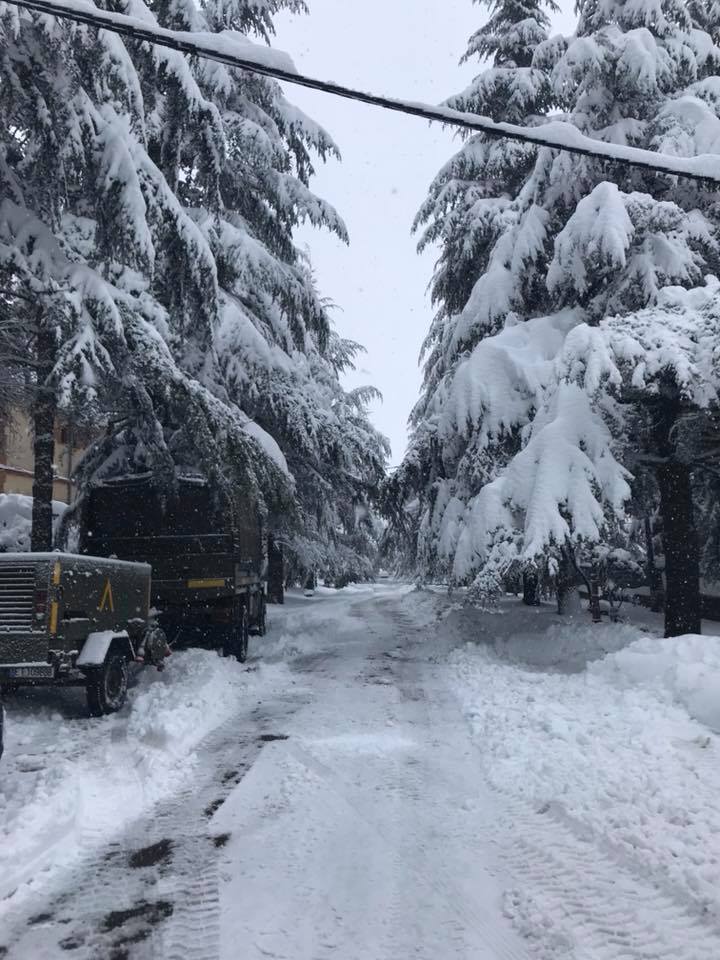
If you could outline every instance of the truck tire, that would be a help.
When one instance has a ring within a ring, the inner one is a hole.
[[[99,717],[119,711],[126,703],[128,684],[128,663],[125,655],[111,647],[102,665],[87,672],[86,689],[87,703],[90,716]]]
[[[256,621],[251,630],[251,634],[264,637],[267,631],[266,614],[266,603],[264,595],[260,593],[258,601],[258,613]]]
[[[264,594],[261,594],[260,603],[260,611],[258,621],[257,634],[263,638],[267,632],[267,623],[266,618],[267,606]]]
[[[248,653],[250,628],[249,630],[249,624],[248,607],[243,605],[240,612],[238,624],[236,630],[234,653],[238,661],[242,663],[246,662]]]

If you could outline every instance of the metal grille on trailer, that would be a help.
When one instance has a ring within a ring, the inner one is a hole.
[[[25,564],[5,564],[0,561],[0,632],[31,632],[33,624],[36,570],[34,566]]]

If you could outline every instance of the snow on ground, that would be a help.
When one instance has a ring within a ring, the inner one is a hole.
[[[6,702],[5,752],[0,763],[0,916],[16,909],[25,895],[55,881],[82,856],[104,844],[191,777],[199,759],[196,749],[209,733],[238,711],[243,701],[254,704],[275,695],[294,682],[287,665],[297,658],[313,655],[331,637],[357,626],[346,604],[331,603],[338,591],[320,588],[314,597],[306,598],[298,591],[290,592],[286,606],[269,608],[269,634],[264,638],[251,637],[250,660],[246,666],[203,649],[174,652],[162,674],[152,669],[140,670],[125,709],[116,716],[88,720],[83,689],[24,688]],[[347,595],[362,595],[368,588],[351,588]],[[329,599],[328,612],[317,603]]]
[[[111,954],[117,944],[137,943],[128,956],[262,958],[386,960],[712,960],[720,955],[720,770],[717,760],[720,639],[713,636],[657,640],[655,618],[631,608],[635,623],[591,625],[585,617],[561,621],[549,604],[532,610],[509,598],[496,614],[469,608],[460,596],[383,584],[291,595],[283,608],[271,608],[271,633],[254,640],[247,669],[200,650],[174,655],[165,674],[143,673],[123,714],[106,720],[85,720],[80,694],[44,691],[10,703],[7,760],[0,769],[0,895],[19,890],[0,903],[0,926],[6,923],[8,958],[54,957],[59,944],[72,941],[78,960]],[[142,930],[108,931],[108,910],[136,912],[159,897],[168,910]],[[171,837],[168,860],[127,875],[127,853]],[[103,894],[84,918],[80,905],[99,876]],[[107,862],[108,842],[122,835],[121,848]],[[45,924],[27,924],[27,918],[47,907]],[[63,869],[78,862],[72,883]]]
[[[560,624],[549,606],[532,612],[513,600],[498,615],[444,611],[448,625],[458,640],[468,639],[470,623],[475,622],[474,639],[450,655],[456,691],[479,744],[485,775],[492,786],[505,796],[523,798],[558,820],[571,822],[657,883],[667,883],[693,906],[720,919],[720,763],[720,638],[709,636],[665,640],[645,635],[635,625],[593,625],[586,620]]]
[[[220,859],[220,957],[235,957],[240,943],[247,958],[275,957],[376,959],[382,957],[578,960],[707,960],[720,955],[720,929],[717,925],[720,779],[714,734],[687,712],[689,688],[711,694],[718,640],[701,650],[694,637],[672,649],[663,641],[650,641],[638,626],[561,622],[550,605],[533,610],[512,599],[496,615],[470,608],[438,591],[344,595],[325,608],[344,619],[333,655],[316,678],[315,696],[295,716],[287,739],[270,744],[212,820],[214,830],[228,838]],[[681,667],[691,655],[697,663],[689,673]],[[316,601],[318,614],[329,597]]]
[[[314,678],[315,696],[295,715],[287,737],[269,744],[213,819],[213,831],[228,838],[220,857],[220,958],[291,957],[295,960],[372,960],[472,958],[476,960],[526,960],[524,945],[502,912],[502,886],[493,872],[494,856],[484,835],[474,829],[477,805],[492,806],[479,769],[470,761],[469,733],[455,709],[445,712],[441,688],[428,700],[417,683],[431,645],[425,627],[420,635],[427,650],[411,649],[419,631],[396,607],[410,587],[380,586],[321,592],[310,602],[319,620],[313,644],[325,655]]]
[[[87,720],[83,690],[23,690],[7,700],[6,750],[2,760],[0,787],[0,919],[5,911],[16,909],[24,894],[50,881],[93,848],[104,843],[190,777],[198,759],[195,749],[207,734],[235,712],[243,698],[253,702],[288,683],[288,669],[282,664],[255,664],[251,671],[210,651],[191,650],[174,653],[163,672],[142,669],[125,709],[117,716]],[[8,900],[1,899],[20,887],[16,895]]]

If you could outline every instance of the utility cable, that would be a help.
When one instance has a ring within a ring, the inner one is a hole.
[[[381,108],[483,133],[490,137],[512,139],[553,149],[720,186],[720,155],[710,154],[693,157],[681,157],[598,140],[584,135],[573,125],[563,121],[551,121],[538,127],[529,127],[494,121],[486,117],[422,103],[373,94],[304,75],[272,62],[272,50],[259,47],[258,59],[233,52],[233,46],[238,47],[228,35],[168,30],[136,18],[92,7],[83,2],[70,3],[53,0],[4,0],[9,3],[38,12],[68,19],[142,41],[162,46],[290,83]]]

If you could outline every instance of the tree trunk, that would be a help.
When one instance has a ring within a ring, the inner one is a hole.
[[[540,606],[539,585],[539,581],[537,575],[533,573],[523,572],[523,604],[530,606]]]
[[[697,532],[695,528],[691,484],[691,472],[688,465],[672,462],[659,467],[657,471],[663,526],[663,540],[665,559],[665,637],[671,637],[691,633],[699,634],[701,630],[701,613],[699,552]]]
[[[650,592],[650,609],[654,612],[659,612],[662,608],[662,579],[657,569],[655,561],[654,540],[654,535],[651,518],[649,514],[645,514],[644,519],[644,527],[646,543],[647,561],[646,569],[647,573],[648,584]]]
[[[577,584],[573,583],[567,583],[562,585],[558,584],[557,591],[557,597],[558,615],[571,616],[582,612],[582,607],[581,600]]]
[[[276,542],[272,535],[268,535],[268,601],[271,603],[284,604],[284,557],[282,544]]]
[[[51,325],[44,323],[41,316],[38,328],[37,341],[37,385],[32,407],[34,464],[34,475],[32,489],[33,503],[32,508],[31,551],[48,551],[52,549],[53,542],[52,519],[53,467],[55,447],[54,434],[57,403],[55,390],[51,380],[56,361],[56,339],[55,332]]]
[[[578,577],[574,565],[568,557],[564,556],[560,559],[556,583],[558,614],[571,616],[582,611],[582,607],[578,587]]]

